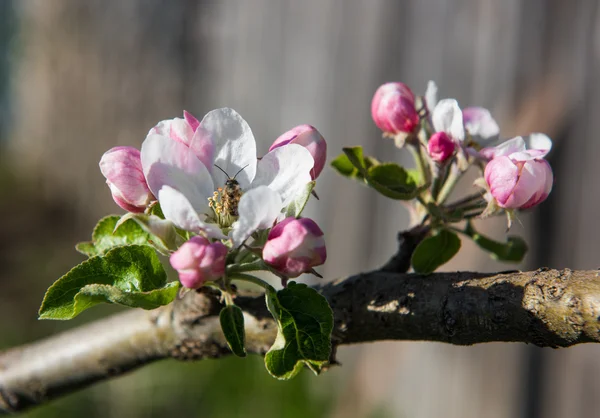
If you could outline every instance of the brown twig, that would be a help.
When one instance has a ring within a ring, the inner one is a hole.
[[[385,340],[437,341],[460,345],[497,341],[521,342],[553,347],[566,347],[585,342],[600,342],[600,271],[541,270],[500,274],[487,274],[466,272],[433,274],[428,276],[392,273],[380,270],[355,276],[323,286],[320,290],[330,302],[335,316],[333,346]],[[48,401],[101,380],[116,376],[159,359],[170,357],[186,360],[220,357],[229,353],[219,325],[218,315],[221,305],[215,293],[205,290],[201,292],[190,292],[181,300],[153,311],[132,310],[58,335],[42,341],[0,353],[0,413],[16,412]],[[263,296],[253,297],[239,297],[235,300],[245,311],[247,352],[265,354],[275,337],[277,326],[266,310]]]

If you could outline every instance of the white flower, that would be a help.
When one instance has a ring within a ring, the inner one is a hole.
[[[487,146],[497,140],[499,136],[499,126],[487,109],[480,107],[469,107],[464,109],[463,110],[463,120],[465,128],[469,133],[472,141],[481,146]]]
[[[444,132],[453,139],[456,143],[463,143],[465,136],[465,132],[463,119],[463,115],[458,103],[455,99],[443,99],[437,103],[432,113],[432,123],[436,132]]]
[[[454,139],[458,143],[464,142],[468,133],[471,140],[480,146],[488,146],[498,139],[499,133],[499,129],[498,125],[487,109],[480,107],[468,107],[462,110],[455,99],[444,99],[437,102],[437,86],[434,81],[429,81],[425,95],[425,101],[430,112],[433,126],[436,132],[444,132]]]
[[[142,145],[141,158],[144,173],[150,189],[158,199],[166,219],[183,229],[194,232],[204,231],[209,237],[224,238],[228,235],[236,246],[241,245],[254,231],[271,227],[281,213],[305,188],[311,180],[310,172],[314,163],[311,153],[300,145],[290,144],[273,150],[258,161],[256,154],[256,144],[251,129],[243,118],[232,109],[224,108],[210,111],[198,125],[192,124],[193,133],[187,132],[181,140],[174,139],[165,129],[152,129]],[[221,201],[227,197],[225,186],[228,178],[217,166],[232,177],[237,174],[236,178],[241,190],[236,214],[226,213]],[[164,120],[157,126],[162,127],[177,126]]]

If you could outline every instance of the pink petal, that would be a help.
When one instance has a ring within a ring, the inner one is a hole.
[[[507,204],[511,198],[514,189],[517,183],[519,176],[519,169],[506,155],[492,159],[486,166],[484,174],[484,177],[490,189],[491,194],[498,202],[499,206],[504,207],[514,207],[512,206],[507,206]]]

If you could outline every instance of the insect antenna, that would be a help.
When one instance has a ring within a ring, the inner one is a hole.
[[[237,175],[241,172],[247,167],[250,165],[248,164],[240,169],[233,177],[230,177],[228,173],[219,166],[215,164],[213,165],[220,170],[226,175],[228,179],[236,179]]]
[[[236,179],[237,175],[241,172],[247,167],[250,165],[248,163],[247,165],[241,168],[233,177],[233,179]]]
[[[220,167],[218,165],[214,164],[214,166],[223,172],[227,177],[228,178],[230,178],[229,174],[224,170]]]

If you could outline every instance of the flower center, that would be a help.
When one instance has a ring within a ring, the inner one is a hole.
[[[225,183],[225,187],[217,189],[209,199],[209,207],[213,210],[215,223],[218,223],[221,228],[229,228],[238,217],[239,216],[238,209],[239,201],[242,195],[242,191],[237,180],[230,178]]]

